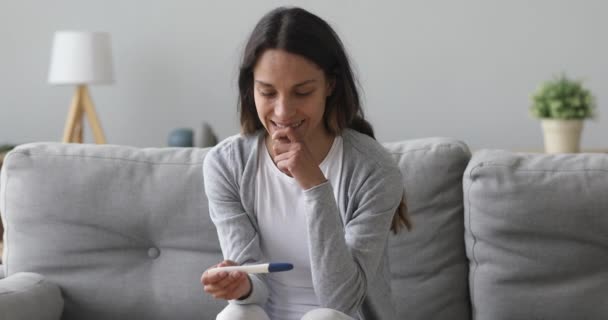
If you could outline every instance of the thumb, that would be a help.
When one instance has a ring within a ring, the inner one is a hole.
[[[236,266],[239,265],[235,262],[231,260],[226,260],[222,261],[219,265],[218,263],[218,267],[232,266]]]

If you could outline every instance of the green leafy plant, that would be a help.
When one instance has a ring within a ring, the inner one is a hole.
[[[5,145],[0,145],[0,153],[6,153],[13,149],[15,146],[16,145],[12,145],[4,144]]]
[[[532,114],[539,118],[564,119],[582,119],[594,117],[595,106],[595,99],[589,90],[583,87],[581,81],[572,80],[562,75],[544,83],[532,97],[532,105],[530,109]]]

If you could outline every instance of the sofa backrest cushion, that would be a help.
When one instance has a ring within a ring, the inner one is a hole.
[[[64,319],[120,319],[135,318],[158,319],[212,319],[224,305],[204,294],[199,283],[200,275],[206,268],[222,259],[215,229],[209,218],[201,168],[207,149],[146,149],[118,146],[100,146],[73,144],[37,143],[21,146],[7,157],[1,188],[3,202],[0,206],[6,223],[5,269],[8,275],[24,271],[39,273],[60,286],[65,300]],[[408,205],[414,228],[411,232],[403,231],[389,239],[390,268],[393,275],[392,290],[400,319],[470,319],[467,276],[468,272],[463,236],[462,174],[471,155],[463,142],[444,138],[430,138],[384,144],[396,160],[403,173]]]
[[[392,286],[394,301],[400,319],[437,319],[470,320],[470,308],[467,277],[468,269],[463,236],[464,230],[462,192],[462,177],[470,157],[469,149],[463,142],[447,138],[428,138],[385,144],[386,148],[393,154],[403,174],[407,204],[413,225],[412,231],[402,231],[389,239],[390,266],[393,277]]]
[[[49,143],[22,145],[7,156],[4,163],[1,192],[3,201],[0,207],[5,223],[5,240],[4,265],[7,276],[23,271],[40,273],[48,280],[60,286],[65,302],[63,319],[211,319],[226,305],[205,294],[199,281],[204,270],[222,259],[215,229],[209,217],[207,203],[203,188],[202,163],[207,149],[144,149],[120,146],[101,146]]]
[[[464,186],[466,241],[467,254],[470,261],[470,286],[474,319],[605,319],[608,315],[608,154],[568,154],[556,155],[522,154],[493,150],[485,150],[475,153],[465,173]]]

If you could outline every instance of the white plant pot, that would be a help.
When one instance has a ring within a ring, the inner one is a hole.
[[[541,119],[541,124],[544,136],[545,153],[576,153],[580,151],[580,142],[583,125],[583,120],[573,120],[551,119]]]

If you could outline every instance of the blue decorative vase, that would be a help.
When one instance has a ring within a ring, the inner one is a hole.
[[[193,147],[194,143],[193,144],[193,139],[194,133],[192,129],[186,128],[178,128],[170,132],[168,139],[168,147]]]

